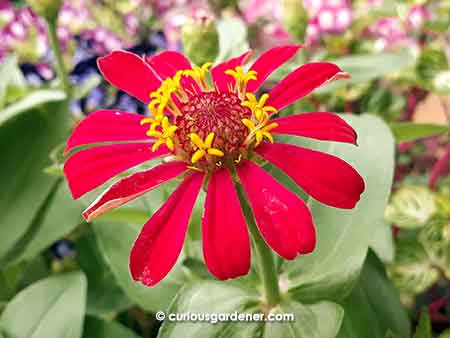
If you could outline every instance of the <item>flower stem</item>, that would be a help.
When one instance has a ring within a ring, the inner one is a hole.
[[[56,18],[47,20],[48,30],[48,34],[51,47],[56,63],[56,68],[57,74],[61,83],[61,87],[66,94],[69,99],[71,92],[71,88],[68,76],[67,70],[64,63],[61,49],[57,35],[57,22]]]
[[[253,240],[257,258],[257,265],[261,278],[267,303],[271,307],[280,303],[280,294],[278,280],[278,276],[273,255],[271,250],[267,245],[261,235],[257,227],[251,210],[242,187],[241,185],[237,185],[237,189],[242,208]]]

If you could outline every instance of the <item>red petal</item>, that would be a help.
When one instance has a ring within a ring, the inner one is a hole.
[[[212,78],[219,92],[228,92],[229,88],[235,86],[235,80],[232,76],[225,74],[226,70],[232,69],[234,70],[237,66],[241,66],[247,62],[251,56],[251,51],[248,51],[240,56],[227,61],[217,65],[211,69]]]
[[[159,88],[161,82],[157,77],[148,64],[141,58],[131,52],[123,51],[115,51],[110,54],[99,58],[98,61],[98,67],[106,80],[116,87],[146,103],[150,103],[150,93]]]
[[[189,61],[183,54],[173,51],[164,51],[154,56],[146,58],[146,62],[152,67],[159,76],[161,80],[163,80],[168,77],[173,77],[178,70],[192,69],[191,65]]]
[[[65,153],[78,146],[102,142],[121,141],[131,141],[144,140],[148,139],[146,132],[149,126],[141,126],[140,122],[143,116],[137,114],[124,112],[116,110],[100,110],[89,115],[85,118],[76,126],[67,142]]]
[[[186,178],[163,205],[151,218],[144,226],[135,242],[130,255],[130,271],[134,280],[139,281],[148,286],[153,286],[163,279],[175,264],[183,246],[190,217],[193,208],[203,181],[203,174],[199,173],[194,173]]]
[[[286,45],[272,48],[267,51],[260,56],[254,63],[250,68],[250,70],[255,70],[257,73],[257,80],[252,80],[248,82],[247,89],[248,92],[254,92],[258,89],[271,73],[295,55],[299,49],[304,46],[298,45]]]
[[[363,179],[356,170],[343,160],[337,157],[324,153],[292,145],[275,143],[274,144],[262,143],[256,150],[257,153],[277,167],[284,171],[304,190],[310,195],[321,202],[339,208],[350,209],[354,207],[359,200],[362,193],[365,187]]]
[[[175,161],[171,162],[165,163],[151,169],[133,174],[117,182],[110,187],[95,201],[83,212],[83,217],[89,222],[106,212],[112,209],[120,206],[132,200],[157,187],[163,183],[180,175],[187,170],[185,163],[180,161]]]
[[[205,262],[210,272],[216,277],[221,280],[238,277],[247,274],[250,268],[250,245],[248,231],[231,175],[225,168],[214,172],[209,182],[202,224],[203,250]]]
[[[271,132],[279,134],[287,134],[306,137],[315,139],[333,141],[357,144],[357,135],[354,129],[345,121],[336,114],[324,112],[313,112],[288,116],[271,120],[271,122],[277,123],[278,127],[274,128]]]
[[[161,146],[155,153],[151,151],[152,143],[134,143],[132,144],[120,144],[100,146],[80,151],[72,155],[65,163],[64,170],[73,198],[77,198],[92,190],[118,174],[148,160],[154,159],[161,156],[169,153],[169,151],[165,146]]]
[[[328,82],[342,78],[349,77],[349,75],[345,73],[337,66],[331,63],[325,62],[313,62],[301,66],[287,76],[279,83],[275,86],[269,94],[269,98],[266,103],[268,106],[272,106],[279,110],[307,95],[317,88]]]
[[[242,165],[237,170],[239,177],[246,192],[259,229],[263,237],[269,246],[281,256],[287,259],[294,259],[298,253],[308,253],[313,251],[315,247],[316,241],[315,231],[311,214],[305,203],[293,193],[284,187],[257,165],[249,161],[244,161]]]

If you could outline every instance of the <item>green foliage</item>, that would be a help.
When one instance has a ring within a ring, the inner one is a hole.
[[[322,302],[312,305],[304,305],[291,300],[283,301],[279,306],[266,310],[258,304],[259,300],[256,290],[244,289],[230,283],[222,282],[203,282],[189,285],[182,289],[174,300],[167,313],[179,313],[212,314],[212,319],[202,324],[190,322],[178,323],[166,320],[160,330],[158,337],[163,338],[175,337],[196,338],[220,336],[224,335],[228,337],[254,337],[275,338],[279,337],[306,338],[330,338],[335,337],[340,327],[343,313],[339,305],[329,302]],[[243,321],[239,322],[230,320],[214,323],[217,319],[213,315],[222,314],[232,314],[236,312],[251,314],[293,314],[295,319],[282,322],[268,322],[256,321],[247,322]]]
[[[428,313],[425,309],[421,314],[418,326],[414,335],[413,338],[433,338],[431,329],[431,325],[429,315]]]
[[[217,28],[219,36],[219,54],[214,63],[222,62],[230,58],[235,57],[247,51],[249,47],[247,40],[247,31],[245,26],[243,22],[239,19],[230,17],[231,18],[223,18],[217,21]]]
[[[285,265],[285,272],[296,299],[307,301],[319,299],[342,299],[350,292],[362,268],[367,249],[374,238],[374,227],[383,227],[383,213],[391,189],[394,161],[394,150],[392,136],[388,127],[378,118],[368,115],[359,117],[344,117],[358,131],[358,147],[342,144],[335,144],[290,139],[290,141],[329,152],[342,158],[355,167],[365,180],[366,188],[361,200],[354,210],[340,210],[326,206],[316,201],[311,198],[308,203],[313,214],[318,236],[316,250],[311,254],[298,259]]]
[[[414,234],[408,233],[400,236],[396,239],[396,253],[394,262],[387,267],[390,276],[399,290],[406,295],[413,295],[418,294],[426,290],[439,279],[439,272],[431,263],[428,258],[427,254],[422,245]]]
[[[145,310],[154,312],[166,309],[179,288],[186,282],[186,277],[182,270],[179,266],[174,268],[165,279],[156,286],[151,288],[146,287],[139,283],[132,280],[128,268],[128,259],[131,248],[138,234],[142,224],[125,223],[121,222],[104,222],[100,221],[93,225],[100,250],[105,260],[109,266],[119,285],[132,301],[140,306]]]
[[[99,319],[92,317],[87,317],[85,321],[83,334],[83,338],[138,338],[138,336],[130,330],[114,321],[108,321]]]
[[[450,127],[445,125],[425,124],[406,122],[395,122],[390,124],[390,126],[397,142],[400,143],[400,142],[411,141],[450,132]]]
[[[46,279],[34,284],[18,294],[6,307],[1,316],[0,321],[0,329],[6,337],[23,338],[81,338],[84,318],[84,311],[86,296],[86,280],[83,274],[79,272],[55,276]]]
[[[416,228],[424,226],[431,218],[435,213],[437,209],[435,199],[432,193],[426,188],[418,186],[407,186],[396,191],[392,198],[391,202],[386,209],[385,214],[386,219],[401,228]]]
[[[48,176],[44,172],[44,168],[50,164],[48,155],[55,145],[62,141],[67,134],[67,122],[69,117],[66,110],[67,106],[64,100],[65,96],[59,91],[46,91],[33,93],[0,113],[0,161],[2,165],[0,169],[0,205],[2,205],[2,213],[0,217],[0,237],[2,241],[0,248],[0,258],[10,260],[16,257],[31,240],[34,234],[38,232],[49,208],[49,204],[56,196],[60,182],[57,178]],[[65,203],[58,211],[62,214],[67,210],[73,210],[74,204]]]
[[[383,265],[373,253],[373,251],[368,253],[361,276],[357,284],[348,298],[343,301],[342,305],[344,308],[344,321],[340,332],[337,338],[384,338],[388,337],[403,338],[410,338],[410,332],[409,321],[405,311],[400,303],[398,295],[386,275],[384,269]],[[391,332],[391,336],[387,335]]]
[[[200,22],[191,22],[183,25],[182,32],[183,50],[187,57],[195,64],[200,66],[215,59],[218,55],[219,51],[219,37],[215,21],[209,20],[199,21]]]

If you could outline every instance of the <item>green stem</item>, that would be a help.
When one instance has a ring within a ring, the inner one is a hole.
[[[56,18],[54,19],[47,20],[48,32],[50,43],[56,63],[56,68],[57,74],[60,80],[62,89],[63,89],[69,99],[71,93],[71,88],[70,84],[67,70],[64,63],[62,53],[57,35],[57,22]]]
[[[257,265],[261,278],[267,303],[270,306],[274,306],[280,303],[280,294],[277,271],[275,265],[274,257],[270,248],[269,248],[260,234],[256,224],[245,194],[241,185],[237,185],[237,189],[242,208],[253,240],[256,251]]]

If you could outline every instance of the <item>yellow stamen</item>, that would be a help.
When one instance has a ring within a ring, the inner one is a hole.
[[[257,72],[253,70],[251,70],[245,73],[242,67],[238,66],[234,69],[236,70],[230,69],[226,70],[225,73],[226,74],[231,76],[235,79],[236,83],[236,89],[238,93],[242,98],[245,94],[248,81],[257,79]]]
[[[255,96],[255,95],[251,93],[246,94],[247,99],[241,103],[242,106],[247,107],[251,110],[253,114],[257,121],[261,122],[263,121],[267,121],[270,113],[274,113],[278,110],[271,106],[264,106],[269,97],[268,93],[263,94],[258,101]]]
[[[198,66],[194,66],[193,69],[183,71],[183,75],[192,77],[198,84],[202,89],[206,89],[207,88],[207,84],[206,77],[208,70],[212,65],[212,62],[207,62],[200,67]]]
[[[153,144],[152,151],[156,151],[160,146],[164,144],[172,151],[174,150],[174,145],[173,138],[174,134],[178,127],[170,124],[168,117],[164,116],[161,122],[161,131],[155,130],[150,129],[147,133],[148,136],[157,138],[157,141]]]
[[[207,136],[204,141],[201,138],[198,134],[194,133],[190,133],[190,138],[192,143],[198,150],[192,155],[191,162],[195,164],[197,162],[206,156],[207,154],[212,156],[223,157],[224,153],[220,150],[212,147],[215,135],[212,131]]]
[[[273,138],[269,131],[279,126],[278,125],[277,123],[272,123],[268,125],[266,125],[267,121],[263,124],[261,124],[255,125],[251,120],[247,119],[242,119],[242,123],[249,129],[250,133],[247,138],[246,142],[247,144],[251,142],[253,140],[253,136],[255,137],[256,141],[256,146],[258,146],[264,138],[265,137],[271,142],[273,143]]]

